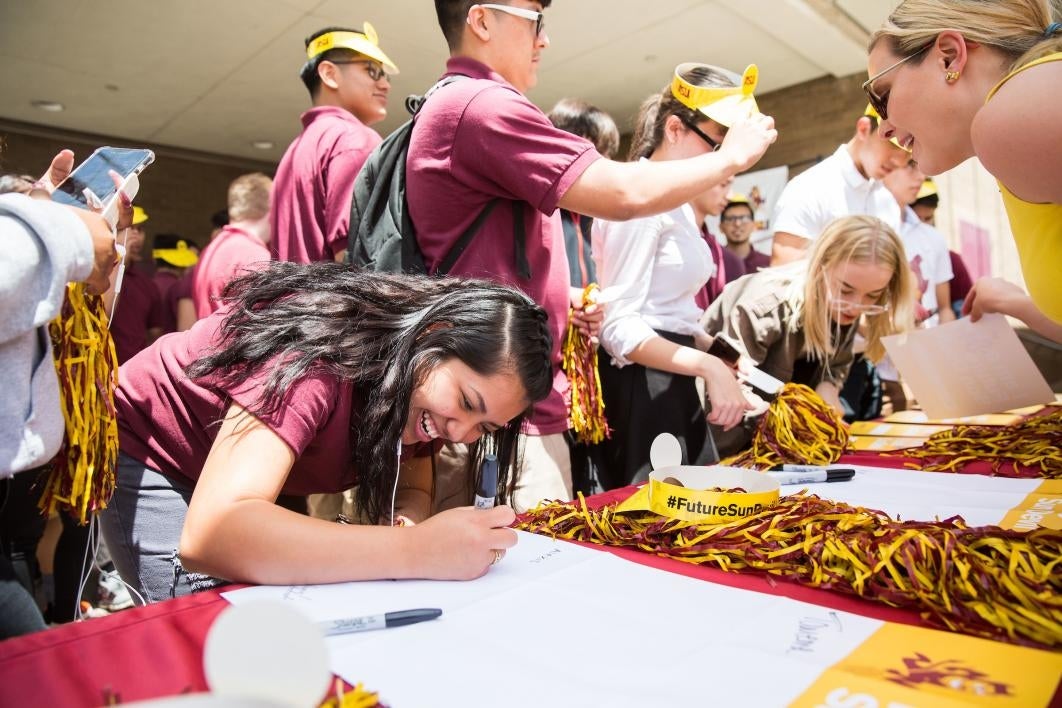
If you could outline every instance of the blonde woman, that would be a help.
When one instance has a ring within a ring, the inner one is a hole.
[[[784,266],[760,271],[730,283],[708,309],[701,322],[709,336],[721,337],[738,350],[745,365],[750,364],[783,381],[809,385],[840,413],[844,414],[839,394],[853,359],[852,346],[861,318],[865,318],[866,357],[877,363],[885,354],[882,337],[913,326],[914,290],[902,243],[896,233],[876,217],[850,216],[832,221],[813,245],[809,259]],[[740,443],[732,439],[719,447],[721,452],[728,452]]]
[[[600,338],[607,356],[600,357],[601,381],[612,437],[603,443],[599,474],[606,489],[644,481],[649,477],[649,446],[658,433],[668,432],[677,436],[688,464],[705,464],[716,461],[707,426],[708,421],[728,429],[740,422],[748,406],[733,373],[723,361],[697,348],[698,322],[703,310],[694,299],[714,272],[713,257],[689,204],[658,215],[626,221],[595,220],[592,231],[592,251],[606,308]],[[671,84],[642,103],[629,157],[644,164],[682,160],[710,154],[721,146],[729,126],[758,112],[753,95],[756,79],[754,66],[746,70],[745,79],[705,64],[683,64],[676,68]],[[698,377],[704,380],[711,411],[706,413],[695,384]],[[720,179],[711,189],[726,188],[730,176]]]
[[[998,279],[979,280],[967,299],[963,309],[977,317],[986,312],[1002,312],[1019,318],[1045,336],[1062,343],[1062,288],[1057,277],[1062,268],[1062,120],[1062,22],[1062,4],[1057,0],[1009,0],[1003,3],[980,0],[904,0],[871,39],[865,91],[882,118],[882,134],[913,150],[913,157],[927,174],[936,175],[975,155],[998,180],[1021,259],[1025,282],[1031,297],[1018,288]]]

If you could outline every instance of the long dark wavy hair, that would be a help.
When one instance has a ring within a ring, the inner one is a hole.
[[[298,264],[275,262],[265,269],[232,280],[221,296],[231,309],[220,326],[221,345],[188,366],[185,373],[192,379],[212,378],[220,388],[238,384],[264,365],[273,369],[251,413],[271,413],[280,406],[285,392],[294,382],[310,373],[327,373],[351,381],[362,407],[352,420],[354,447],[351,460],[358,468],[357,503],[362,515],[378,524],[397,475],[395,452],[409,414],[413,392],[431,370],[449,359],[457,359],[482,376],[512,371],[524,387],[529,404],[545,399],[552,387],[551,342],[546,312],[520,291],[488,281],[367,272],[337,263]],[[517,437],[524,415],[471,446],[471,463],[477,471],[485,446],[497,451],[499,462],[499,489],[504,503],[513,489]]]

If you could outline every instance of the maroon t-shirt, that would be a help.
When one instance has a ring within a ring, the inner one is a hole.
[[[761,269],[770,267],[771,257],[753,248],[750,252],[748,256],[744,259],[745,273],[753,273],[757,272]]]
[[[130,264],[125,269],[114,317],[109,328],[115,343],[117,357],[120,364],[126,362],[147,345],[147,329],[162,328],[164,323],[163,305],[159,292],[151,277],[143,272],[138,266]]]
[[[191,382],[184,373],[185,366],[218,345],[218,329],[225,312],[220,312],[198,321],[190,330],[165,336],[121,367],[115,401],[118,414],[120,450],[165,475],[197,480],[228,406],[233,401],[253,411],[261,388],[273,369],[266,365],[238,385],[222,391],[212,389],[209,381]],[[351,421],[353,401],[353,385],[325,373],[306,376],[288,389],[277,412],[258,417],[291,448],[297,459],[282,491],[286,494],[332,493],[355,485],[357,476],[350,464],[352,445]]]
[[[554,381],[552,395],[535,406],[526,429],[533,434],[554,434],[568,429],[567,401],[568,382],[560,367],[560,348],[567,322],[570,296],[568,265],[558,204],[565,192],[599,156],[590,142],[554,127],[540,109],[486,65],[463,56],[449,59],[446,74],[463,74],[473,79],[454,82],[430,97],[417,117],[407,158],[407,199],[418,242],[430,270],[438,266],[462,232],[472,223],[488,202],[497,197],[525,202],[526,255],[533,277],[523,280],[515,267],[513,213],[508,203],[498,205],[451,270],[449,274],[486,278],[520,288],[548,312],[553,340]]]
[[[381,142],[380,136],[344,109],[332,106],[320,106],[305,112],[301,117],[304,128],[285,152],[275,175],[270,217],[271,233],[270,252],[276,260],[305,263],[333,260],[336,253],[346,248],[349,219],[354,180],[371,151]]]
[[[218,310],[220,306],[218,299],[227,284],[235,277],[253,269],[268,266],[270,259],[269,251],[262,241],[247,231],[231,226],[225,226],[203,251],[193,273],[192,280],[192,298],[195,305],[197,317],[201,319]]]
[[[962,258],[960,254],[954,251],[949,251],[949,255],[953,273],[953,278],[950,282],[950,295],[953,302],[957,300],[964,300],[973,286],[973,282]],[[944,307],[951,304],[940,303],[939,306]]]
[[[168,333],[176,330],[176,300],[173,296],[172,290],[182,277],[171,271],[157,269],[153,277],[154,282],[159,292],[162,305],[162,333]]]

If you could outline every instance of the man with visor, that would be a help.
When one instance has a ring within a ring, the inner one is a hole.
[[[317,31],[306,40],[306,61],[299,75],[311,95],[313,107],[301,115],[303,130],[288,148],[277,169],[270,218],[272,238],[270,250],[274,259],[304,263],[344,258],[354,180],[371,151],[381,142],[381,137],[369,127],[386,118],[390,86],[389,75],[398,74],[398,69],[380,47],[377,33],[367,21],[362,30],[330,27]]]

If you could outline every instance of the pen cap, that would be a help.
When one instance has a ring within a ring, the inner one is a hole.
[[[493,499],[497,497],[498,479],[498,461],[496,455],[492,454],[485,454],[481,468],[479,479],[476,488],[476,496],[488,499]]]

